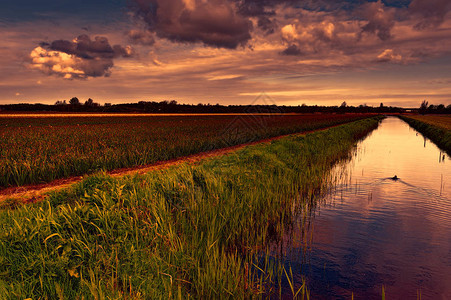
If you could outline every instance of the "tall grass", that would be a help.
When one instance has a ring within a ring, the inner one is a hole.
[[[143,175],[113,178],[103,173],[92,175],[68,190],[51,194],[46,201],[15,208],[4,206],[0,213],[0,294],[9,299],[27,298],[40,299],[134,299],[244,298],[263,297],[276,279],[285,276],[290,280],[290,271],[276,266],[268,260],[256,259],[263,255],[270,240],[280,238],[293,219],[293,208],[306,202],[315,200],[315,196],[325,183],[324,178],[335,162],[348,156],[355,142],[377,126],[379,118],[357,121],[321,132],[290,137],[266,144],[247,147],[231,155],[209,160],[198,165],[183,165]],[[305,288],[290,281],[293,294],[301,295]]]
[[[65,177],[82,175],[100,170],[106,170],[143,165],[209,150],[216,149],[280,135],[316,129],[360,119],[369,115],[296,115],[274,116],[221,116],[169,117],[97,117],[4,118],[0,118],[0,188],[45,182]]]
[[[428,116],[431,120],[425,119],[417,119],[414,117],[404,116],[400,115],[399,117],[411,126],[423,134],[428,138],[432,140],[436,145],[451,155],[451,130],[449,129],[444,125],[439,126],[434,124],[433,116]],[[450,124],[448,122],[447,125],[449,128]],[[449,119],[451,123],[451,116]],[[442,120],[439,121],[443,122]],[[443,117],[440,118],[443,119]]]

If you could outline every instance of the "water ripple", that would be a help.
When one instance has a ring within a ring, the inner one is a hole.
[[[299,272],[306,277],[313,299],[349,299],[352,292],[359,299],[381,299],[381,289],[384,284],[388,299],[415,299],[420,290],[424,299],[451,299],[451,239],[451,164],[451,158],[445,155],[434,145],[397,118],[387,118],[376,132],[359,144],[353,159],[349,162],[339,164],[331,174],[331,180],[337,183],[316,209],[307,226],[294,231],[292,235],[312,236],[306,248],[300,244],[291,244],[289,264],[299,266]],[[395,174],[399,179],[393,180]]]

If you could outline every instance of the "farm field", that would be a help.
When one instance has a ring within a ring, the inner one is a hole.
[[[282,278],[292,279],[290,270],[282,268],[276,262],[265,259],[268,242],[279,240],[303,207],[314,204],[328,185],[328,172],[337,161],[348,159],[356,142],[377,127],[381,117],[372,117],[306,135],[298,134],[268,143],[246,147],[234,154],[208,160],[196,165],[183,165],[142,175],[113,178],[102,173],[95,174],[67,190],[50,194],[45,201],[27,205],[4,203],[0,213],[0,293],[7,298],[58,299],[129,299],[176,298],[181,299],[246,298],[271,295]],[[333,122],[350,120],[338,117],[334,120],[323,120],[312,124],[326,126]],[[280,119],[272,127],[284,132],[295,127],[276,127],[282,123]],[[297,286],[292,293],[306,294],[305,286]],[[305,115],[296,126],[306,129]],[[133,129],[136,123],[129,123]]]
[[[448,130],[451,130],[451,115],[408,115],[410,116],[406,116],[406,117],[426,123],[432,125]]]
[[[413,116],[409,115],[401,115],[400,118],[406,122],[411,126],[417,130],[430,139],[449,154],[451,154],[451,115],[417,115]]]
[[[0,119],[0,189],[12,186],[49,182],[56,179],[92,173],[99,170],[113,170],[118,168],[140,166],[191,154],[259,140],[265,138],[323,128],[368,117],[364,114],[350,114],[278,115],[231,115],[211,116],[207,115],[185,116],[119,116],[97,115],[97,117],[88,117],[84,114],[78,115],[71,114],[66,116],[59,115],[50,117],[44,115],[22,116],[3,115]]]

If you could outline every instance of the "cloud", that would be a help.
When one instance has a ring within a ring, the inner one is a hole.
[[[281,52],[281,54],[286,55],[298,56],[303,54],[301,50],[299,49],[297,45],[293,44],[290,44],[286,49]]]
[[[147,25],[149,31],[155,33],[158,37],[167,39],[175,42],[194,43],[200,42],[213,47],[234,49],[241,45],[244,46],[251,39],[252,23],[248,18],[239,13],[236,6],[233,2],[226,0],[211,0],[207,1],[201,0],[133,0],[134,5],[132,6],[135,16],[144,21]]]
[[[444,20],[446,15],[451,11],[451,1],[447,0],[413,0],[409,7],[409,11],[412,15],[413,21],[414,19],[416,23],[414,28],[418,30],[422,30],[430,28],[435,28],[442,24]]]
[[[198,43],[189,47],[182,45],[177,49],[185,49],[189,52],[204,45],[212,46],[211,50],[225,50],[212,55],[241,55],[241,45],[249,45],[251,56],[258,58],[250,60],[242,59],[242,64],[247,64],[249,69],[267,69],[274,73],[287,71],[286,63],[291,63],[290,72],[301,70],[341,70],[345,68],[366,68],[382,66],[381,62],[400,63],[406,64],[415,63],[443,55],[447,47],[442,38],[449,34],[448,22],[444,24],[441,32],[433,32],[429,27],[421,31],[413,29],[420,19],[418,2],[427,5],[426,1],[416,0],[391,0],[384,1],[324,0],[317,1],[309,0],[166,0],[133,0],[135,4],[134,15],[143,20],[147,26],[144,32],[158,40],[158,47],[165,45],[153,52],[155,57],[169,65],[174,64],[176,52],[172,50],[166,56],[163,49],[174,49],[175,44]],[[443,10],[448,7],[442,0],[431,0],[442,5]],[[231,34],[230,28],[234,28],[236,24],[241,24],[242,28],[236,30]],[[435,14],[424,12],[427,16]],[[216,10],[222,13],[215,14]]]
[[[394,19],[394,15],[392,11],[387,9],[383,3],[379,0],[378,2],[372,2],[362,5],[361,15],[369,22],[361,28],[363,33],[369,33],[376,34],[380,40],[385,41],[392,38],[391,31],[395,24]]]
[[[397,54],[391,49],[385,49],[382,53],[377,56],[377,62],[391,62],[398,63],[402,62],[403,57],[399,54]]]
[[[291,24],[287,24],[281,28],[280,32],[282,40],[288,47],[281,53],[288,55],[310,54],[325,55],[335,52],[343,53],[356,46],[359,39],[359,25],[356,21],[350,22],[345,19],[330,16],[322,13],[310,12],[304,11],[301,17],[294,19]]]
[[[294,24],[288,24],[281,29],[282,37],[287,41],[293,41],[298,40],[299,36],[297,32],[296,25]]]
[[[349,56],[361,53],[366,56],[367,61],[375,62],[375,58],[387,48],[396,50],[401,46],[400,42],[414,36],[413,29],[427,31],[438,24],[442,24],[451,8],[450,0],[388,0],[384,1],[326,0],[208,0],[132,0],[134,16],[146,24],[146,30],[129,31],[129,39],[134,43],[152,45],[155,39],[163,39],[178,43],[199,43],[217,48],[236,49],[240,46],[248,45],[252,49],[256,49],[256,45],[266,43],[275,43],[283,47],[275,55],[290,56],[334,56],[338,54]],[[399,51],[405,60],[409,56],[403,51]],[[400,32],[409,34],[396,37]],[[419,48],[410,52],[419,52]],[[423,48],[421,52],[428,52]]]
[[[146,30],[139,30],[131,29],[127,34],[127,36],[132,44],[139,44],[149,46],[153,45],[155,42],[154,35],[150,32]]]
[[[130,46],[124,47],[117,45],[111,46],[109,43],[107,38],[105,37],[96,36],[92,41],[88,35],[81,35],[72,41],[62,40],[56,40],[52,42],[49,46],[51,50],[72,54],[80,58],[87,59],[96,59],[94,58],[109,59],[116,58],[121,56],[124,57],[129,57],[133,55],[133,50]]]
[[[91,40],[89,36],[85,35],[81,35],[72,41],[62,40],[56,40],[50,43],[41,43],[40,46],[33,49],[29,56],[30,62],[29,67],[40,71],[48,75],[57,75],[67,79],[85,79],[89,77],[93,77],[110,76],[114,58],[123,57],[130,57],[134,55],[133,49],[129,46],[123,47],[119,45],[110,45],[107,38],[98,36]]]
[[[257,26],[261,29],[267,34],[271,34],[275,32],[275,31],[278,27],[277,21],[273,18],[270,18],[266,16],[260,16],[258,19]]]

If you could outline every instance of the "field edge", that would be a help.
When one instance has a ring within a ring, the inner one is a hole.
[[[399,118],[408,124],[416,130],[435,143],[439,148],[443,150],[449,155],[451,155],[451,131],[433,124],[410,117],[409,116],[399,115]]]

